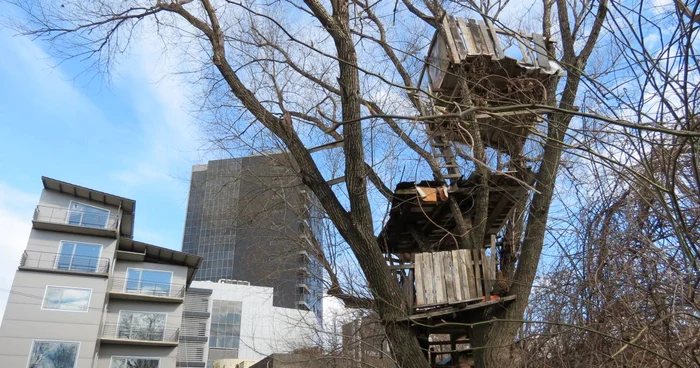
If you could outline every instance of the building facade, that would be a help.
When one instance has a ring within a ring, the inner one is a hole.
[[[223,280],[219,282],[201,281],[193,281],[192,287],[202,290],[210,290],[212,303],[209,342],[208,362],[210,367],[217,361],[224,359],[237,359],[239,363],[253,363],[273,353],[284,353],[314,346],[318,343],[320,332],[319,322],[313,312],[300,309],[277,307],[273,306],[273,288],[268,287],[252,286],[245,282]]]
[[[196,303],[187,305],[187,290],[201,261],[200,257],[132,240],[135,204],[132,200],[48,178],[42,177],[44,188],[35,212],[28,242],[15,275],[0,331],[0,365],[4,367],[55,368],[173,368],[177,366],[203,367],[206,360],[206,328],[198,341],[182,341],[188,334],[180,334],[189,317],[186,311],[198,313],[199,318],[208,318],[208,308]],[[180,348],[194,350],[198,347],[202,354],[179,354]]]
[[[320,321],[322,317],[322,268],[315,255],[322,250],[317,240],[321,235],[319,208],[316,202],[299,180],[294,164],[285,153],[210,161],[205,165],[193,166],[183,242],[183,251],[203,257],[203,263],[195,278],[199,281],[240,280],[246,281],[253,285],[273,288],[273,306],[312,311]]]

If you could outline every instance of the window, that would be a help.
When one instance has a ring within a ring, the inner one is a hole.
[[[88,311],[92,289],[62,287],[58,286],[47,286],[42,306],[43,309],[82,312]]]
[[[159,364],[160,362],[159,358],[132,357],[117,357],[113,356],[111,362],[110,368],[159,368]]]
[[[240,301],[234,301],[214,300],[213,302],[210,337],[210,347],[219,348],[238,349],[240,344],[240,332],[242,304]]]
[[[98,264],[102,249],[102,245],[64,241],[62,241],[56,261],[55,268],[61,270],[87,272],[91,272],[93,273],[98,271]]]
[[[74,368],[76,365],[80,342],[48,341],[35,340],[32,345],[28,364],[28,368]]]
[[[166,313],[132,312],[134,311],[121,311],[119,315],[119,321],[117,331],[117,338],[138,340],[157,341],[163,341],[166,322]]]
[[[169,296],[170,294],[172,276],[172,272],[132,268],[127,268],[127,280],[125,286],[125,291],[129,293],[146,294],[160,296]]]
[[[108,210],[96,207],[73,201],[70,202],[70,203],[66,222],[71,225],[103,229],[107,227],[110,211]]]

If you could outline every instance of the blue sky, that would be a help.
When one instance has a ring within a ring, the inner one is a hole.
[[[114,69],[109,81],[80,73],[87,66],[78,62],[60,63],[46,53],[41,44],[0,27],[0,230],[4,240],[0,247],[0,314],[22,251],[26,245],[32,213],[42,189],[40,176],[46,176],[130,198],[137,201],[135,239],[180,250],[183,231],[191,166],[214,157],[216,153],[202,151],[205,143],[191,114],[189,85],[170,73],[158,50],[147,40],[135,45],[128,56]]]

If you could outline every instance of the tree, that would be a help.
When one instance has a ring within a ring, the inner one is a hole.
[[[597,70],[614,66],[613,60],[603,60],[592,67],[589,61],[603,40],[615,40],[608,16],[610,1],[543,1],[540,29],[546,40],[558,36],[557,48],[550,42],[548,53],[558,59],[566,78],[554,78],[546,87],[547,102],[495,109],[472,100],[469,76],[461,75],[465,98],[458,104],[464,113],[438,116],[431,113],[428,93],[419,82],[430,35],[444,33],[442,21],[446,15],[461,13],[490,19],[503,28],[521,26],[503,21],[509,2],[440,2],[432,0],[370,3],[359,0],[332,0],[328,3],[312,0],[260,3],[229,0],[192,0],[143,2],[131,0],[115,3],[107,0],[73,1],[12,0],[27,16],[18,22],[25,33],[47,41],[60,57],[89,59],[96,71],[105,71],[141,32],[156,32],[167,47],[182,50],[183,65],[203,87],[202,112],[216,143],[226,148],[234,142],[249,144],[259,151],[275,145],[289,152],[295,162],[301,181],[314,193],[335,230],[349,247],[366,281],[372,298],[350,295],[338,279],[331,263],[324,262],[332,283],[328,293],[350,304],[373,307],[385,325],[387,336],[398,364],[403,367],[428,366],[414,332],[403,323],[396,323],[410,311],[395,278],[389,271],[376,237],[375,212],[381,211],[402,168],[416,173],[410,179],[444,179],[437,159],[424,146],[429,137],[424,126],[449,118],[472,121],[475,113],[494,114],[505,110],[540,108],[542,121],[524,145],[532,150],[515,153],[502,165],[503,154],[488,149],[480,136],[478,124],[468,124],[473,143],[457,148],[462,166],[479,174],[483,184],[494,171],[519,170],[528,162],[535,172],[535,183],[506,230],[501,260],[505,291],[518,297],[514,303],[485,317],[495,319],[474,326],[471,336],[478,366],[502,366],[510,363],[509,348],[518,334],[541,257],[563,151],[588,152],[597,160],[607,159],[598,143],[579,139],[588,137],[581,125],[585,118],[603,122],[624,136],[623,129],[685,139],[698,139],[689,124],[675,131],[660,124],[645,125],[620,117],[610,118],[606,109],[586,111],[592,104],[579,107],[581,85],[585,83],[587,92],[614,82],[610,75]],[[482,185],[476,196],[476,219],[472,228],[462,227],[455,237],[463,248],[477,247],[484,234],[488,189]],[[331,171],[341,171],[344,185],[336,188],[327,182]],[[462,218],[458,206],[451,206],[456,219]],[[611,91],[619,99],[625,96],[621,91]],[[614,3],[623,8],[630,4]]]

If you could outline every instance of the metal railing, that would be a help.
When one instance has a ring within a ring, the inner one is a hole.
[[[152,296],[161,297],[184,298],[185,286],[181,284],[167,283],[157,282],[139,279],[135,279],[112,277],[112,285],[110,290],[114,292],[120,292],[130,294],[134,294]]]
[[[73,255],[25,250],[22,255],[20,262],[20,267],[50,270],[103,274],[107,274],[110,269],[110,259],[108,258]]]
[[[162,327],[147,327],[149,328],[136,327],[125,324],[107,323],[103,325],[102,333],[102,337],[106,338],[136,341],[172,342],[178,342],[180,328]]]
[[[112,230],[116,230],[119,222],[119,216],[95,213],[82,210],[76,210],[63,206],[58,206],[38,205],[34,211],[33,220],[41,222],[63,224],[91,228]]]

